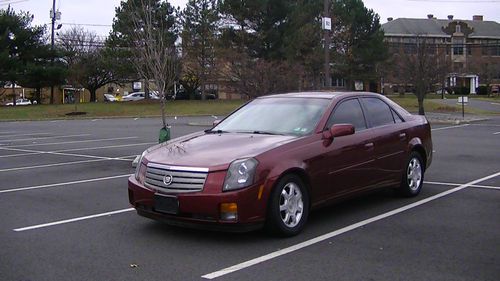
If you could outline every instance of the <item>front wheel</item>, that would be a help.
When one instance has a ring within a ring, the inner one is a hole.
[[[398,190],[401,195],[408,197],[412,197],[418,195],[420,192],[423,184],[424,178],[424,170],[423,161],[421,155],[417,152],[412,152],[406,165],[403,173],[402,180],[401,184]]]
[[[273,233],[285,236],[292,236],[297,234],[305,227],[309,212],[309,195],[304,183],[297,175],[285,175],[278,183],[271,195],[266,225],[268,230]]]

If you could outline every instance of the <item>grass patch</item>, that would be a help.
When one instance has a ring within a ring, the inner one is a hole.
[[[10,106],[6,106],[0,107],[0,120],[4,121],[9,120],[33,120],[56,119],[94,118],[109,117],[148,117],[161,115],[160,104],[158,101],[139,101],[137,102],[90,103],[85,103],[74,105],[41,105],[19,106],[14,107]],[[244,103],[244,101],[238,100],[233,100],[229,101],[223,100],[197,101],[168,101],[166,112],[168,116],[207,115],[224,115],[229,113]],[[85,115],[75,116],[66,115],[73,112],[85,112]]]

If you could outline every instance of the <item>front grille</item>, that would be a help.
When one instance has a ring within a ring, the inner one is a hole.
[[[198,192],[203,190],[203,187],[208,174],[208,168],[179,167],[177,166],[169,166],[152,163],[148,163],[146,173],[145,186],[149,188],[168,193],[179,193]],[[166,176],[171,176],[171,184],[166,184],[164,180]]]

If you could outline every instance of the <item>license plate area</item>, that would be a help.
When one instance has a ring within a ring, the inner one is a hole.
[[[157,194],[155,194],[154,197],[154,207],[155,211],[168,214],[178,214],[179,208],[179,202],[176,196],[169,196]]]

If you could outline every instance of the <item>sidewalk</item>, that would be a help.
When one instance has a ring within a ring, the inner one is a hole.
[[[485,115],[464,114],[466,115],[463,118],[461,113],[444,113],[426,112],[426,117],[430,123],[437,124],[464,124],[488,120],[492,117]]]

